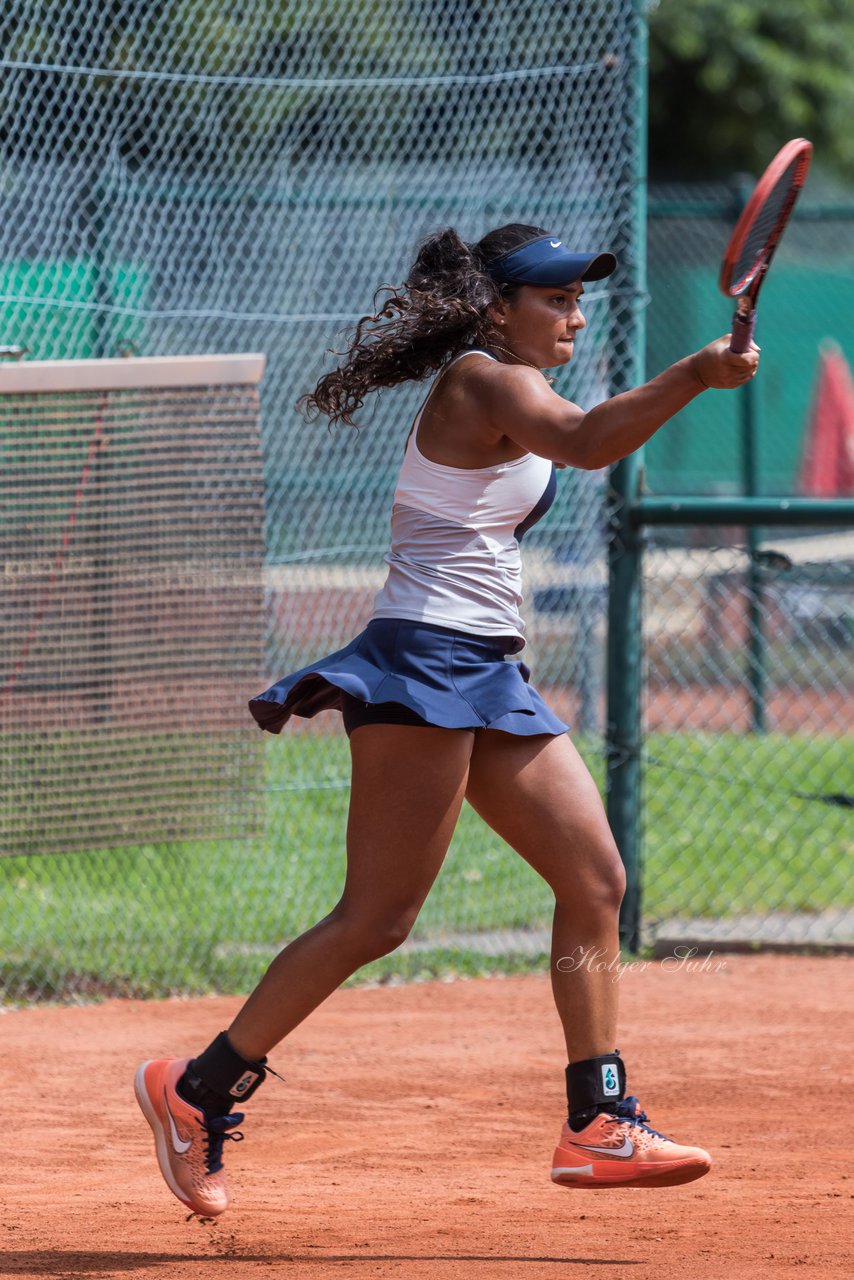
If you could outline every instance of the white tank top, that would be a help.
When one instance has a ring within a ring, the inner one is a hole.
[[[387,580],[375,599],[373,618],[405,618],[485,636],[516,636],[524,643],[519,542],[524,533],[552,506],[556,485],[553,462],[530,453],[505,463],[477,469],[465,469],[432,462],[419,451],[416,434],[429,394],[410,432],[394,498],[391,520],[391,547],[385,559],[389,567]],[[495,359],[488,351],[465,351],[451,363],[476,353]]]

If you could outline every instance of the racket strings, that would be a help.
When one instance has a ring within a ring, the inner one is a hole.
[[[793,140],[774,160],[746,205],[734,230],[725,254],[720,283],[722,290],[730,296],[739,297],[750,289],[752,297],[758,291],[757,278],[770,261],[807,176],[812,152],[811,145],[805,140]],[[772,179],[781,162],[785,165],[777,176]]]
[[[773,241],[774,234],[780,222],[787,217],[790,204],[794,202],[798,189],[796,182],[798,165],[792,164],[775,186],[758,212],[736,261],[731,276],[731,283],[748,282],[761,266]]]

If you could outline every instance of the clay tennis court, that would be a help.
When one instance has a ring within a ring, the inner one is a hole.
[[[226,1025],[241,1001],[231,997],[11,1011],[2,1017],[7,1115],[0,1274],[22,1277],[252,1280],[256,1277],[534,1280],[580,1276],[609,1280],[749,1280],[808,1275],[824,1280],[850,1276],[854,1182],[846,1111],[851,1088],[852,1034],[844,1018],[853,970],[850,957],[713,955],[710,960],[639,962],[619,974],[630,1091],[639,1093],[655,1124],[679,1140],[707,1145],[717,1162],[709,1177],[682,1188],[582,1193],[553,1188],[547,1174],[561,1112],[563,1056],[546,976],[339,990],[272,1058],[288,1083],[271,1078],[253,1101],[244,1144],[225,1147],[235,1203],[217,1222],[189,1219],[156,1173],[150,1131],[132,1101],[132,1071],[141,1057],[179,1054]]]

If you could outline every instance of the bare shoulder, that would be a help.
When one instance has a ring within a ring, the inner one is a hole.
[[[429,460],[454,467],[478,468],[512,460],[530,452],[564,462],[564,436],[568,426],[583,416],[581,409],[557,395],[538,368],[517,364],[503,364],[477,352],[450,367],[436,385],[423,410],[418,431],[418,447]]]
[[[539,369],[521,364],[504,364],[493,361],[482,361],[468,371],[467,391],[477,403],[479,414],[492,430],[514,437],[514,432],[520,423],[529,419],[539,421],[562,418],[567,403],[553,389]]]
[[[500,408],[514,379],[507,380],[504,375],[519,372],[518,367],[504,366],[485,354],[474,352],[447,369],[435,386],[423,410],[418,431],[418,446],[428,459],[446,465],[465,468],[478,468],[506,461],[527,451],[506,436],[508,413]],[[534,370],[526,370],[536,377],[543,378]]]
[[[543,392],[553,394],[540,371],[532,367],[516,364],[504,364],[486,356],[477,359],[473,356],[450,369],[447,375],[448,391],[471,402],[471,408],[485,414],[491,418],[497,413],[502,422],[506,415],[508,403],[514,404],[520,400]]]
[[[493,361],[490,369],[480,370],[480,380],[479,393],[491,411],[507,412],[508,407],[518,406],[533,398],[538,400],[554,396],[550,386],[539,369],[521,364],[503,364]]]
[[[448,371],[447,376],[462,385],[475,385],[481,387],[509,385],[519,381],[519,374],[524,379],[530,377],[542,379],[542,374],[535,368],[520,364],[503,363],[491,356],[478,352],[473,352],[467,359],[458,361]]]

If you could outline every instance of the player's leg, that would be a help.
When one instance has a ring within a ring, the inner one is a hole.
[[[352,776],[347,836],[347,870],[342,897],[331,913],[290,945],[277,957],[230,1027],[228,1035],[235,1049],[246,1059],[260,1059],[351,974],[370,961],[395,949],[406,937],[441,866],[456,824],[464,795],[474,733],[439,728],[367,724],[355,730],[351,736]]]
[[[493,731],[479,731],[470,763],[467,798],[490,826],[528,861],[549,884],[555,895],[550,979],[568,1050],[567,1091],[570,1116],[556,1150],[552,1177],[563,1186],[666,1186],[700,1177],[711,1166],[708,1155],[698,1148],[678,1146],[649,1128],[635,1098],[625,1098],[625,1069],[616,1048],[619,948],[618,915],[625,883],[623,867],[595,784],[569,737],[521,737]]]
[[[552,935],[551,982],[571,1062],[613,1051],[616,1036],[618,985],[614,980],[614,967],[619,961],[618,913],[625,885],[624,870],[595,784],[569,737],[523,737],[501,732],[478,732],[469,770],[467,798],[487,823],[540,873],[556,895]]]
[[[265,1078],[265,1054],[362,965],[394,949],[405,938],[438,872],[453,833],[465,790],[474,733],[429,727],[364,724],[351,736],[352,777],[347,839],[347,871],[342,898],[330,914],[278,955],[229,1028],[194,1060],[160,1060],[141,1064],[136,1077],[137,1098],[154,1132],[158,1161],[167,1186],[191,1209],[209,1216],[225,1210],[230,1199],[221,1160],[223,1144],[243,1117],[229,1112],[253,1093]]]

